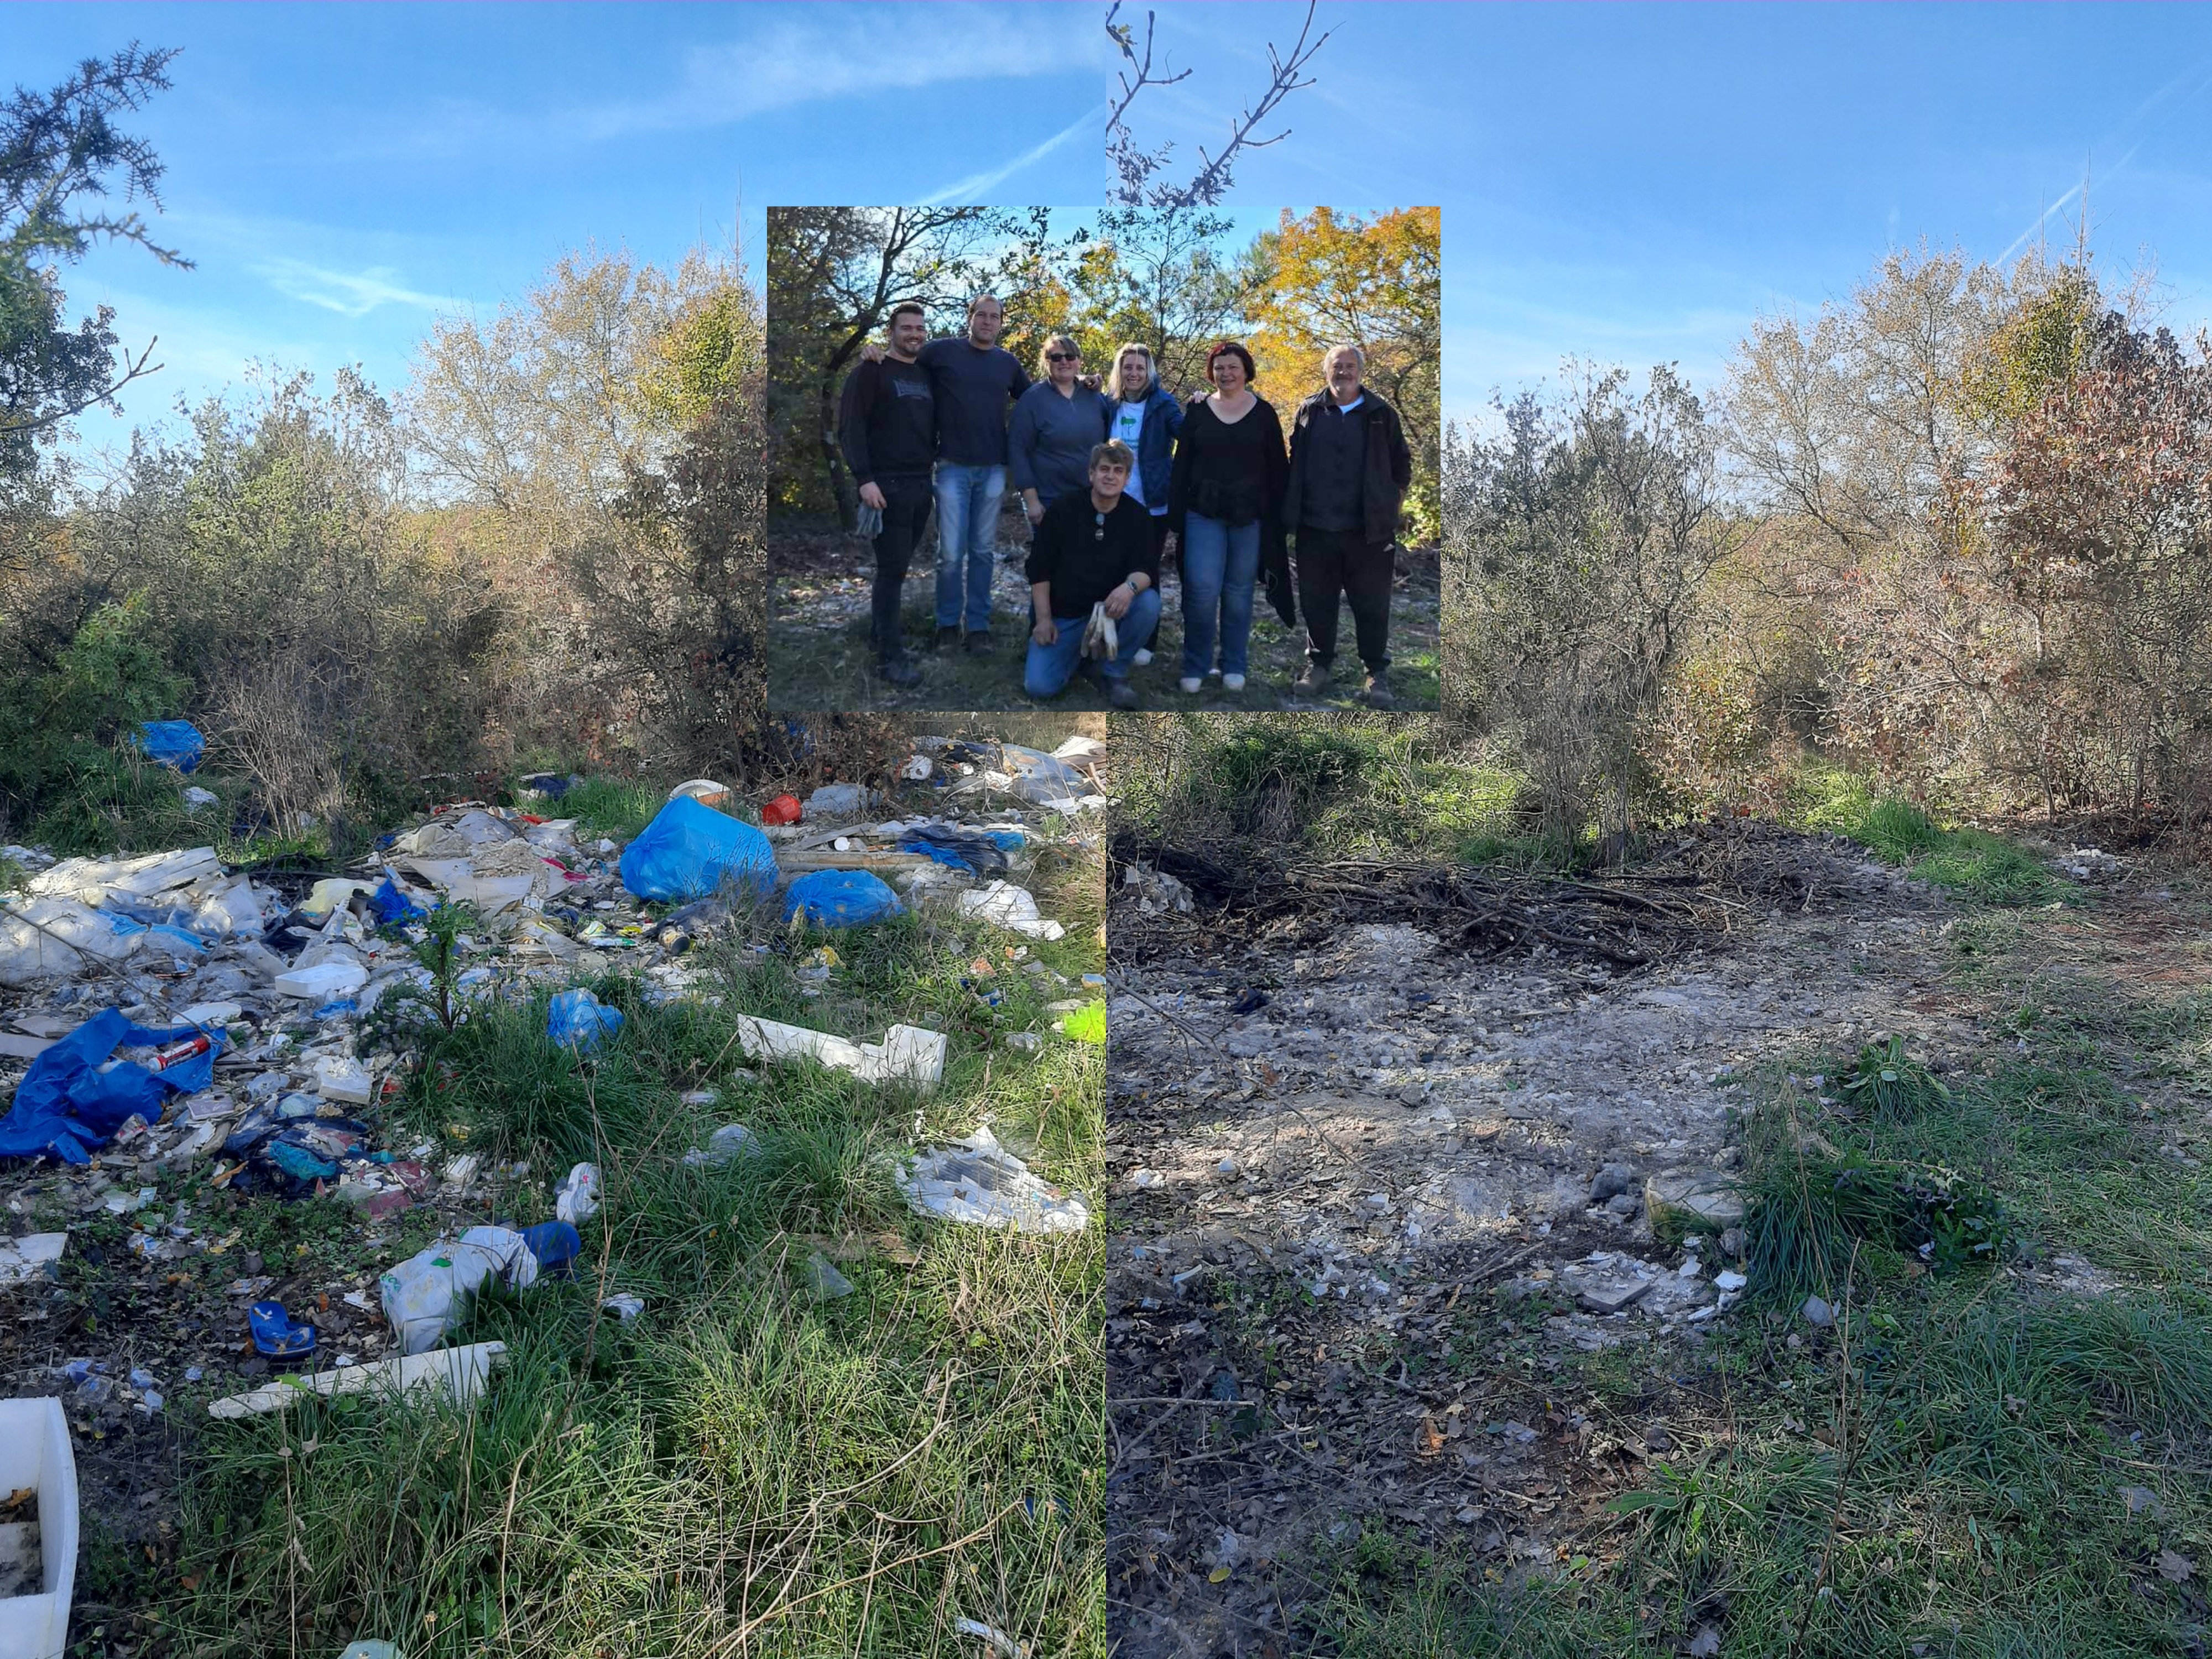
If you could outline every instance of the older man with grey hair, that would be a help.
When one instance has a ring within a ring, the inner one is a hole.
[[[1340,599],[1351,605],[1358,653],[1368,673],[1363,699],[1373,708],[1392,708],[1387,638],[1400,514],[1413,471],[1410,452],[1397,411],[1364,383],[1364,355],[1353,344],[1333,347],[1323,357],[1326,387],[1301,402],[1293,418],[1283,523],[1294,539],[1297,599],[1307,629],[1307,665],[1292,688],[1301,696],[1316,696],[1327,688],[1336,649]]]

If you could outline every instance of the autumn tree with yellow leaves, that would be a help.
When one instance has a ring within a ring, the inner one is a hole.
[[[1281,404],[1322,386],[1322,356],[1336,344],[1356,344],[1365,356],[1364,380],[1400,411],[1414,458],[1414,483],[1407,507],[1418,538],[1433,540],[1439,530],[1437,447],[1440,429],[1441,270],[1440,210],[1434,207],[1407,207],[1368,216],[1322,207],[1303,217],[1285,210],[1278,228],[1258,238],[1246,257],[1247,315],[1261,379]]]

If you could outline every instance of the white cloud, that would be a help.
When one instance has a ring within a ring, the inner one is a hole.
[[[599,106],[574,118],[588,137],[605,138],[632,131],[717,126],[799,104],[879,93],[916,91],[965,81],[1091,75],[1103,61],[1103,33],[1096,46],[1072,9],[1059,8],[982,9],[963,6],[945,9],[878,8],[858,14],[814,12],[801,21],[781,21],[747,40],[690,48],[680,83],[662,97]],[[961,114],[917,106],[918,133]]]

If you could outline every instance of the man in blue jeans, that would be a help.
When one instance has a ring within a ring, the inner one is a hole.
[[[1054,500],[1039,522],[1028,566],[1035,617],[1024,672],[1024,690],[1034,699],[1056,696],[1074,675],[1095,608],[1115,623],[1116,652],[1098,667],[1112,708],[1132,710],[1139,703],[1127,676],[1138,652],[1149,647],[1159,617],[1158,558],[1149,514],[1125,491],[1136,457],[1126,445],[1110,439],[1091,450],[1088,489],[1071,491]]]
[[[947,650],[961,642],[964,625],[966,649],[972,655],[988,654],[997,526],[1006,487],[1008,413],[1031,380],[1017,359],[996,343],[1003,325],[1003,307],[995,295],[978,295],[968,307],[966,336],[931,341],[916,359],[931,380],[939,441],[934,489],[939,544],[935,603],[936,649]],[[874,362],[884,354],[872,343],[861,354]]]

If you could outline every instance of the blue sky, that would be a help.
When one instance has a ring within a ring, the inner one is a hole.
[[[767,203],[919,199],[1091,202],[1104,188],[1099,131],[1110,63],[1098,4],[1014,6],[9,6],[0,81],[46,88],[76,58],[135,40],[182,47],[173,89],[137,119],[170,167],[162,234],[200,264],[181,273],[114,249],[65,274],[73,300],[112,302],[126,338],[159,333],[168,372],[128,397],[133,420],[234,381],[252,359],[323,371],[355,360],[393,390],[432,312],[514,298],[562,249],[592,240],[660,260],[737,229],[756,252]],[[1839,297],[1892,246],[1927,240],[1997,258],[2054,207],[2053,236],[2067,242],[2087,169],[2094,246],[2114,273],[2154,254],[2168,319],[2191,331],[2212,315],[2212,11],[2191,7],[1449,5],[1324,3],[1318,82],[1285,110],[1292,136],[1239,169],[1237,204],[1440,204],[1445,211],[1448,403],[1472,413],[1490,392],[1555,375],[1560,357],[1674,362],[1709,385],[1753,315]],[[1301,4],[1164,3],[1160,44],[1192,79],[1139,100],[1144,137],[1212,143],[1264,71],[1265,41],[1294,34]],[[91,416],[83,438],[113,443],[128,424]]]

